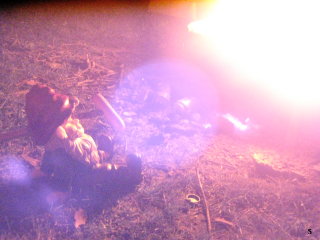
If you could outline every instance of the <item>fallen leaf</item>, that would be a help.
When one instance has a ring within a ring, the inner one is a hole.
[[[74,217],[74,221],[75,219],[74,225],[77,229],[78,228],[82,225],[86,224],[87,220],[87,216],[85,211],[83,209],[79,209],[75,212]]]
[[[200,197],[198,195],[194,194],[188,194],[186,198],[187,200],[188,201],[192,204],[198,204],[200,201]]]

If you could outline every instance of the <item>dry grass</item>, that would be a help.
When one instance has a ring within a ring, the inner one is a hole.
[[[0,239],[113,239],[117,240],[134,239],[176,239],[320,239],[319,200],[319,173],[310,162],[318,159],[308,153],[286,152],[237,139],[233,136],[217,135],[212,132],[207,132],[189,123],[185,124],[193,131],[184,131],[175,127],[184,119],[181,115],[174,121],[170,121],[171,105],[162,107],[156,112],[142,110],[144,102],[140,97],[152,85],[136,74],[130,74],[131,70],[140,65],[146,58],[145,49],[160,41],[161,34],[155,31],[152,24],[167,24],[167,20],[148,17],[153,21],[146,21],[146,15],[139,13],[137,9],[120,11],[104,10],[88,12],[80,11],[76,14],[67,9],[63,11],[47,8],[40,11],[22,9],[10,13],[2,12],[0,16],[1,41],[0,64],[0,107],[1,111],[0,128],[4,130],[25,125],[24,95],[31,85],[37,82],[44,83],[63,92],[77,95],[81,102],[77,114],[93,109],[90,99],[94,92],[100,92],[112,99],[119,113],[134,112],[134,116],[125,118],[128,126],[125,136],[118,137],[116,160],[122,161],[125,147],[128,152],[141,152],[143,159],[143,182],[132,192],[106,192],[100,185],[88,194],[72,195],[65,193],[48,197],[50,193],[58,194],[41,182],[32,187],[16,184],[8,184],[8,169],[20,170],[16,166],[22,167],[22,175],[33,167],[21,160],[24,155],[40,160],[43,155],[43,149],[34,145],[28,137],[7,142],[0,143],[1,162]],[[100,116],[84,120],[84,126],[93,131],[110,131],[102,122]],[[198,161],[199,177],[207,202],[206,207],[202,198],[199,204],[192,205],[184,199],[188,193],[194,193],[203,198],[196,170]],[[78,208],[85,209],[88,216],[88,222],[79,228],[74,227],[74,213]],[[207,230],[206,210],[210,212],[211,232]],[[8,155],[17,157],[14,162]],[[160,134],[161,138],[149,138]],[[145,39],[146,33],[153,35]],[[308,229],[312,229],[312,234],[308,234]]]

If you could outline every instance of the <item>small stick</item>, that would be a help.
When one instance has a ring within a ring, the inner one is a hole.
[[[102,94],[97,94],[92,99],[95,106],[104,113],[104,116],[105,118],[111,125],[116,131],[123,131],[125,128],[125,124],[123,120],[120,116],[111,105],[108,100],[101,95]]]
[[[201,194],[204,202],[204,206],[206,215],[207,224],[207,228],[209,235],[211,232],[212,227],[211,224],[211,220],[210,213],[206,197],[204,191],[202,183],[200,179],[199,164],[199,158],[197,161],[197,165],[196,170],[198,182],[201,190]]]

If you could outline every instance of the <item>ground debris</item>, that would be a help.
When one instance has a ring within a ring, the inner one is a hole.
[[[235,225],[231,222],[225,219],[221,218],[214,218],[214,220],[215,222],[224,224],[234,227]]]
[[[145,64],[146,56],[160,50],[154,46],[167,44],[167,35],[159,30],[171,27],[173,20],[160,16],[145,15],[125,9],[114,11],[99,9],[88,14],[79,8],[78,14],[73,14],[71,9],[45,7],[41,9],[24,9],[0,16],[3,42],[0,65],[0,127],[4,130],[27,125],[24,110],[24,94],[36,83],[46,84],[61,92],[79,97],[81,103],[75,114],[83,119],[85,127],[96,133],[106,132],[114,134],[107,123],[102,122],[101,113],[95,110],[91,101],[93,93],[100,93],[108,97],[120,115],[130,118],[126,133],[118,136],[115,145],[115,160],[123,161],[124,150],[141,153],[143,161],[143,181],[134,192],[106,194],[100,185],[65,196],[65,193],[55,192],[42,182],[32,185],[26,175],[39,166],[43,153],[43,148],[34,146],[30,138],[26,137],[0,143],[0,239],[109,239],[116,240],[139,239],[153,240],[162,239],[201,239],[285,239],[320,238],[319,202],[320,190],[318,165],[307,165],[311,157],[306,153],[300,156],[285,153],[252,143],[244,142],[223,134],[215,135],[213,131],[204,131],[203,113],[194,113],[184,106],[175,113],[176,102],[189,96],[179,96],[174,99],[173,90],[164,85],[161,78],[147,74],[141,75],[136,69]],[[194,168],[200,155],[205,156],[199,161],[202,187],[206,195],[207,207],[211,214],[212,231],[208,234],[206,224],[206,216],[200,207],[203,200]],[[191,205],[184,198],[189,192],[201,196],[201,204]],[[308,174],[309,168],[315,168],[311,179]]]
[[[87,215],[85,211],[86,210],[80,209],[79,209],[75,212],[74,217],[74,224],[75,228],[78,228],[83,225],[86,224],[87,220]]]

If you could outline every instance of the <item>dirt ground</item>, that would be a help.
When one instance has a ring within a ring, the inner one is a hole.
[[[126,122],[127,128],[122,135],[115,133],[100,116],[88,116],[81,121],[89,132],[105,131],[117,138],[114,161],[122,162],[126,154],[134,152],[141,154],[143,163],[143,180],[135,189],[124,192],[114,191],[106,194],[101,186],[87,195],[74,195],[52,189],[42,182],[35,186],[25,182],[33,168],[37,167],[43,156],[44,148],[34,145],[29,136],[0,142],[0,196],[0,239],[110,239],[115,240],[204,239],[320,239],[320,183],[320,162],[318,149],[287,148],[258,141],[264,137],[254,135],[244,136],[219,122],[212,122],[210,126],[202,110],[197,111],[177,108],[176,102],[185,92],[172,97],[163,97],[164,89],[173,88],[166,79],[152,75],[151,70],[145,71],[145,66],[159,58],[178,56],[169,49],[175,48],[183,58],[183,43],[175,36],[187,34],[183,31],[168,32],[168,28],[182,24],[173,18],[147,12],[145,5],[124,5],[120,6],[81,6],[61,4],[55,6],[43,5],[10,9],[0,12],[0,132],[26,125],[25,96],[32,85],[39,83],[46,84],[60,92],[77,96],[81,102],[76,111],[77,116],[94,109],[91,99],[92,95],[99,92],[109,99]],[[187,199],[187,194],[194,194],[200,198],[199,202],[193,202]],[[75,220],[84,222],[76,228]]]

